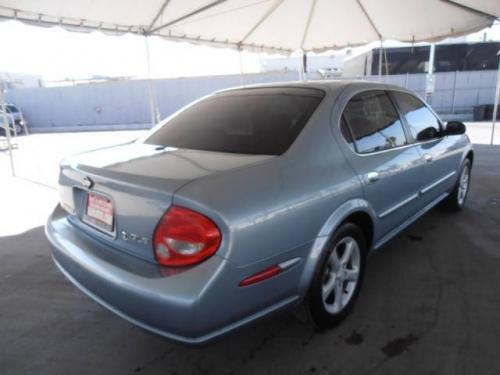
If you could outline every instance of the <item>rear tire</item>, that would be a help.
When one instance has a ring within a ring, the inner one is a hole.
[[[24,128],[20,125],[16,124],[15,127],[16,125],[16,134],[19,135],[17,136],[22,135],[23,129]]]
[[[308,296],[308,305],[311,316],[315,324],[321,329],[325,329],[333,327],[340,323],[350,312],[359,293],[364,273],[366,253],[366,240],[359,227],[351,223],[346,223],[336,230],[329,243],[328,250],[322,255],[311,284]]]
[[[464,207],[468,193],[469,189],[470,181],[470,176],[471,168],[472,164],[470,159],[466,158],[460,170],[460,174],[454,187],[447,198],[443,202],[442,207],[446,210],[451,212],[455,212],[460,210]]]

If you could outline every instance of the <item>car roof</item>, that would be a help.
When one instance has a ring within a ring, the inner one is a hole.
[[[216,92],[216,94],[224,93],[239,92],[246,90],[272,88],[302,88],[317,89],[331,93],[337,93],[345,88],[349,86],[356,86],[356,88],[364,90],[373,90],[377,89],[382,90],[389,90],[394,89],[396,90],[410,92],[403,87],[364,80],[356,80],[351,79],[347,80],[329,80],[307,81],[278,82],[274,83],[254,84],[224,89]]]

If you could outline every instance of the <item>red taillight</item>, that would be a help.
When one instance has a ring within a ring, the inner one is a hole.
[[[199,213],[189,209],[177,206],[171,206],[163,217],[155,230],[154,239],[154,250],[156,260],[161,264],[167,266],[183,266],[190,265],[201,262],[215,253],[220,245],[221,239],[221,234],[219,229],[214,222],[207,217]]]

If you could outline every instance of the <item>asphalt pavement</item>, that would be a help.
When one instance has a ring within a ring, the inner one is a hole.
[[[471,188],[466,209],[454,215],[435,209],[406,230],[386,246],[369,258],[366,278],[358,301],[352,314],[337,329],[317,332],[301,313],[276,316],[246,328],[213,344],[200,348],[187,348],[148,333],[115,316],[92,301],[68,282],[52,263],[49,246],[41,225],[16,235],[0,236],[0,374],[180,374],[350,374],[500,374],[500,146],[476,145]]]

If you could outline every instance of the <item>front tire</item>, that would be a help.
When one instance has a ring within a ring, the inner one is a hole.
[[[360,289],[364,273],[366,253],[366,240],[359,227],[351,223],[345,223],[334,234],[329,243],[328,251],[324,253],[317,267],[309,292],[308,304],[312,319],[317,326],[322,329],[330,328],[341,322],[351,311]]]
[[[471,168],[472,164],[470,159],[466,158],[461,168],[459,177],[453,189],[450,194],[443,202],[443,206],[446,210],[451,211],[459,211],[464,207],[467,196],[469,190],[470,180],[470,176]]]

